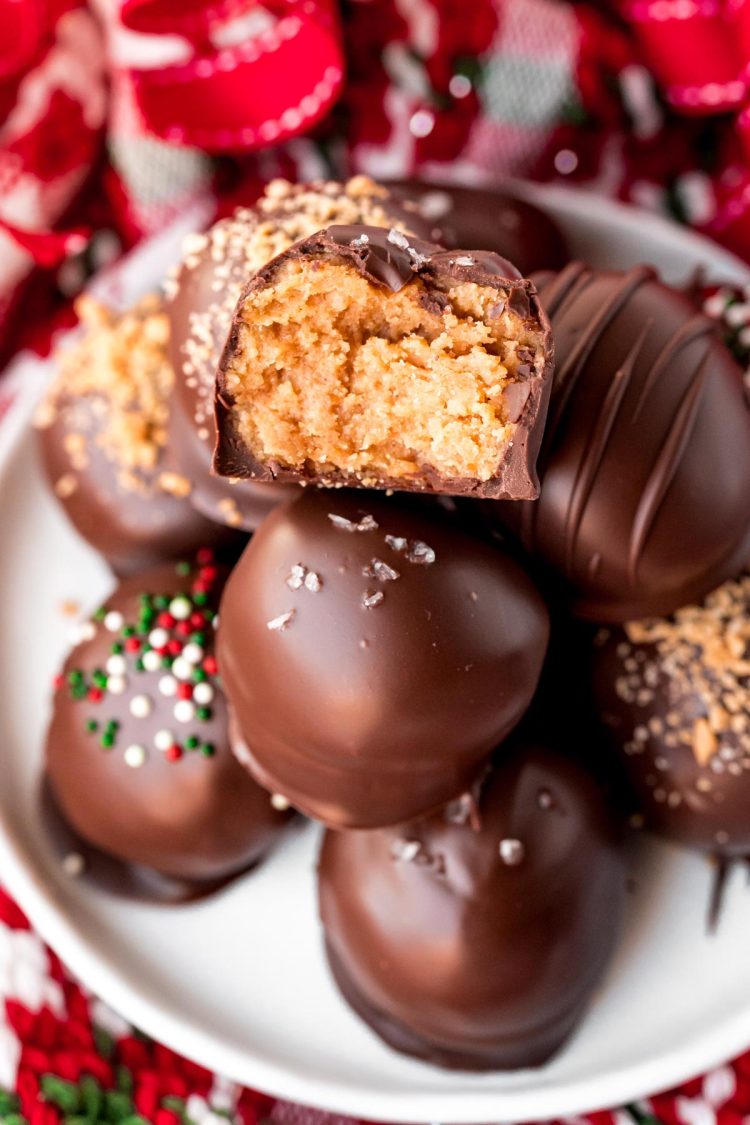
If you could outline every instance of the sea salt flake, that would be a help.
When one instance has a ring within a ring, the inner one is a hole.
[[[385,540],[386,544],[398,553],[405,551],[408,545],[408,540],[403,537],[399,537],[391,535],[386,535]]]
[[[291,609],[290,611],[286,612],[267,622],[267,628],[271,631],[284,631],[293,619],[296,613],[296,609]]]
[[[362,603],[365,608],[372,608],[377,606],[383,602],[384,598],[384,594],[381,592],[377,592],[367,591],[363,596]]]
[[[435,551],[428,545],[422,541],[414,540],[409,543],[405,555],[408,561],[417,565],[430,565],[435,562],[436,556]]]
[[[290,590],[297,590],[301,588],[304,583],[307,571],[305,567],[301,564],[294,564],[289,575],[286,579],[286,584]]]
[[[462,256],[459,256],[450,260],[450,264],[468,267],[475,264],[475,259],[471,256],[466,255]]]
[[[322,580],[316,572],[310,571],[306,575],[304,579],[304,585],[307,590],[314,593],[319,592],[322,588]]]
[[[358,532],[365,532],[378,529],[378,524],[370,514],[364,515],[357,523],[345,517],[333,513],[329,513],[328,518],[338,529],[353,533]]]
[[[409,242],[405,235],[401,232],[394,228],[391,228],[388,233],[387,237],[387,241],[392,244],[403,250],[409,250]]]
[[[391,854],[394,859],[412,863],[419,856],[421,849],[421,843],[416,840],[412,840],[401,838],[394,840],[391,846]]]
[[[357,237],[351,239],[349,245],[354,248],[361,248],[367,246],[369,243],[369,237],[365,232]]]
[[[499,854],[502,861],[509,866],[517,866],[523,861],[525,854],[524,846],[520,840],[513,838],[507,838],[500,841],[499,846]]]
[[[373,558],[370,563],[363,567],[363,575],[366,577],[374,578],[381,582],[394,581],[400,577],[400,573],[385,562],[377,558]]]

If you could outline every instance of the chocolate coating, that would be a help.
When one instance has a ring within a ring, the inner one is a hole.
[[[189,504],[190,481],[175,470],[165,441],[173,378],[165,354],[166,326],[158,299],[149,297],[136,308],[116,318],[104,310],[84,306],[85,335],[81,342],[63,357],[60,376],[37,415],[38,441],[43,467],[52,490],[74,528],[84,540],[105,557],[117,575],[128,575],[168,559],[193,553],[199,546],[227,538]]]
[[[475,804],[470,797],[423,822],[371,832],[326,832],[319,864],[319,902],[330,966],[347,1002],[393,1048],[440,1066],[470,1070],[511,1069],[543,1065],[573,1032],[609,959],[618,932],[626,881],[618,834],[595,784],[575,764],[532,742],[498,764],[485,783]]]
[[[196,885],[224,879],[258,862],[276,841],[288,817],[272,808],[267,795],[238,763],[230,747],[227,706],[214,666],[214,617],[226,572],[212,564],[195,569],[170,564],[123,581],[94,618],[80,629],[81,639],[65,662],[57,689],[46,745],[46,772],[57,806],[79,837],[111,856]]]
[[[431,811],[470,785],[496,745],[511,731],[529,705],[538,679],[548,637],[547,612],[534,587],[512,559],[466,533],[448,517],[377,495],[311,491],[271,515],[254,537],[232,575],[222,600],[219,654],[226,689],[247,747],[247,764],[262,786],[284,795],[296,807],[334,827],[373,827],[402,821]]]
[[[167,285],[167,309],[170,321],[170,357],[178,377],[175,400],[170,420],[170,444],[178,463],[193,482],[192,503],[209,518],[252,532],[276,505],[295,496],[296,486],[246,480],[231,482],[210,472],[216,437],[214,417],[214,386],[216,370],[230,327],[237,300],[250,277],[278,253],[331,222],[363,222],[426,233],[417,216],[408,215],[400,203],[366,177],[357,176],[345,184],[330,182],[296,186],[281,180],[272,181],[254,208],[240,208],[230,217],[215,224],[205,235],[194,235],[187,239],[180,268]]]
[[[482,498],[530,499],[538,495],[536,464],[552,380],[553,352],[549,323],[539,303],[534,286],[511,263],[490,251],[454,252],[418,238],[401,236],[384,228],[358,224],[332,226],[292,246],[255,273],[242,294],[217,371],[215,404],[217,441],[213,467],[219,475],[267,481],[305,481],[311,483],[441,493]],[[499,320],[507,308],[539,332],[541,357],[530,352],[523,376],[506,388],[505,414],[513,426],[513,439],[506,443],[493,476],[489,480],[441,476],[427,465],[413,477],[365,476],[327,466],[323,476],[310,461],[298,468],[259,458],[243,439],[236,423],[234,398],[228,385],[227,370],[241,349],[241,305],[254,294],[272,286],[288,261],[336,262],[353,268],[372,285],[396,293],[418,278],[424,286],[423,304],[439,313],[445,308],[447,288],[468,283],[499,291],[495,315]]]
[[[555,277],[540,278],[540,299],[552,321],[556,352],[556,369],[539,465],[541,496],[535,504],[501,504],[485,510],[515,528],[527,549],[547,567],[577,615],[599,622],[620,622],[636,617],[669,612],[702,596],[743,567],[750,556],[750,415],[745,405],[740,371],[706,318],[696,314],[684,296],[660,283],[651,269],[640,267],[624,273],[596,273],[575,262]]]
[[[430,225],[429,238],[447,248],[492,251],[513,262],[524,277],[539,269],[560,269],[569,261],[570,255],[563,234],[553,219],[533,204],[521,199],[510,191],[425,183],[408,180],[392,182],[387,185],[391,193],[402,197],[407,213],[415,209],[421,221]]]
[[[593,684],[601,716],[638,799],[647,826],[688,846],[727,856],[750,856],[750,575],[718,587],[699,605],[685,607],[671,617],[632,622],[621,628],[601,631],[593,651]]]

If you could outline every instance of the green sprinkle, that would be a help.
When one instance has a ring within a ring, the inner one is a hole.
[[[193,681],[197,683],[206,681],[208,677],[206,671],[202,668],[199,667],[194,669],[193,674]]]
[[[87,694],[87,689],[85,684],[77,684],[72,686],[71,691],[74,699],[78,699],[85,698]]]
[[[182,576],[186,576],[191,572],[191,568],[190,563],[183,561],[177,563],[176,567],[176,571],[178,575]]]
[[[167,668],[171,668],[173,661],[173,657],[167,655],[162,657],[161,664],[162,662],[162,667]]]
[[[89,719],[86,724],[86,728],[89,733],[95,733],[98,729],[99,725],[97,721],[93,719]]]
[[[120,724],[119,720],[112,719],[107,722],[106,730],[113,732],[119,728]]]
[[[94,620],[100,622],[104,620],[107,611],[103,606],[95,612],[94,616]]]
[[[134,636],[136,631],[133,626],[126,626],[123,630],[123,634],[126,638]]]
[[[71,671],[68,675],[68,679],[69,683],[74,684],[83,681],[83,674],[80,670],[75,670]]]
[[[208,601],[208,596],[205,592],[200,591],[193,593],[192,598],[193,602],[198,606],[205,606]]]
[[[119,655],[123,653],[124,647],[121,643],[115,642],[111,647],[111,653],[115,655]]]
[[[100,669],[96,668],[92,674],[92,679],[95,685],[100,688],[105,688],[108,680],[107,674]]]
[[[208,707],[198,707],[196,710],[196,717],[201,721],[208,721],[212,715],[212,710]]]
[[[135,670],[138,672],[145,672],[145,667],[142,659],[139,657],[135,663]]]
[[[157,610],[162,610],[168,608],[169,602],[169,598],[164,595],[158,595],[153,599],[153,603]]]
[[[115,739],[115,735],[106,730],[100,739],[100,745],[105,749],[111,749],[114,745]]]
[[[199,745],[199,739],[194,736],[190,736],[185,739],[185,749],[192,750],[196,749]]]
[[[208,757],[212,757],[215,753],[215,748],[213,744],[209,743],[203,743],[200,747],[200,752],[203,756]]]
[[[190,639],[194,642],[202,646],[206,645],[206,633],[203,631],[197,631],[192,633]]]

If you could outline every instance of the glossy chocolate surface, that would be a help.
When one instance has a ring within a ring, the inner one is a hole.
[[[411,477],[381,477],[377,481],[378,488],[482,497],[530,498],[538,494],[536,463],[551,385],[553,352],[549,325],[532,284],[521,277],[514,265],[490,251],[457,252],[384,228],[360,225],[334,225],[301,241],[257,271],[240,298],[240,305],[256,292],[271,287],[289,260],[316,263],[333,262],[352,268],[375,287],[397,292],[418,278],[425,290],[421,299],[427,308],[439,314],[445,306],[447,288],[467,283],[499,291],[495,314],[499,319],[507,308],[542,334],[543,361],[531,354],[523,378],[507,387],[507,393],[518,397],[517,404],[509,400],[506,410],[513,420],[513,438],[505,447],[494,475],[488,480],[444,478],[427,468]],[[216,388],[216,422],[218,437],[213,466],[219,475],[269,482],[302,481],[352,487],[372,486],[375,482],[337,469],[327,469],[324,477],[307,464],[298,469],[261,459],[244,443],[235,421],[233,397],[227,386],[227,369],[240,349],[240,310],[239,305],[218,368]]]
[[[168,564],[122,583],[94,618],[78,629],[80,640],[64,664],[56,692],[46,746],[46,772],[56,804],[75,833],[108,855],[190,884],[214,883],[255,864],[275,842],[288,816],[273,809],[266,794],[238,764],[229,745],[227,703],[216,674],[213,621],[226,572],[209,562],[196,568]]]
[[[512,1069],[543,1064],[560,1048],[578,1023],[611,953],[618,932],[625,887],[625,873],[618,835],[595,783],[578,767],[541,745],[525,743],[493,771],[478,792],[454,803],[424,822],[370,832],[327,832],[319,864],[319,899],[329,961],[336,981],[354,1010],[393,1048],[435,1064],[458,1069]]]
[[[489,518],[498,515],[517,531],[529,552],[547,567],[560,595],[581,616],[598,622],[618,622],[650,614],[667,613],[702,596],[743,567],[750,555],[750,415],[745,404],[741,373],[708,320],[696,313],[684,296],[660,283],[651,269],[642,266],[623,273],[595,273],[576,263],[556,275],[539,278],[540,299],[552,321],[557,366],[538,468],[542,485],[539,501],[484,509]]]
[[[402,821],[429,812],[470,785],[497,744],[508,734],[526,711],[538,679],[548,638],[547,611],[536,590],[512,558],[464,532],[449,516],[377,494],[313,491],[273,513],[256,534],[229,580],[222,602],[218,647],[224,683],[247,748],[246,762],[261,785],[286,797],[294,806],[332,826],[370,827]]]
[[[669,618],[656,618],[628,623],[624,628],[601,631],[593,650],[593,682],[600,714],[637,796],[646,825],[689,846],[724,856],[750,856],[750,576],[722,585],[699,605],[685,607]]]

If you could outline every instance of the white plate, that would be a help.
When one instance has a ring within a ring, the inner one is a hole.
[[[315,906],[314,869],[318,832],[312,825],[291,840],[259,871],[202,904],[173,908],[127,904],[62,876],[36,819],[34,800],[52,676],[67,645],[68,627],[58,607],[71,597],[90,610],[108,590],[106,569],[70,532],[42,484],[28,430],[28,415],[46,372],[45,364],[25,359],[15,374],[22,382],[21,400],[0,432],[0,623],[0,777],[0,874],[40,932],[82,980],[139,1027],[183,1053],[235,1079],[293,1100],[379,1120],[463,1122],[547,1118],[615,1105],[682,1081],[750,1045],[750,897],[743,872],[731,878],[719,934],[707,938],[704,927],[711,874],[701,858],[650,842],[639,857],[625,933],[609,973],[577,1035],[554,1062],[541,1070],[479,1076],[445,1073],[393,1054],[350,1013],[334,991],[322,956]],[[566,228],[576,252],[603,265],[623,266],[646,258],[657,263],[671,280],[685,279],[699,263],[717,277],[747,281],[747,270],[727,253],[652,216],[559,189],[533,189]],[[128,263],[105,287],[109,296],[130,302],[145,285],[153,284],[176,253],[177,232],[171,231]]]

